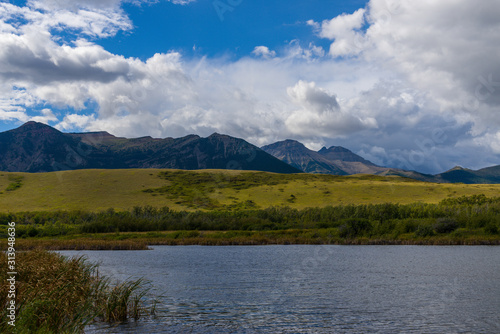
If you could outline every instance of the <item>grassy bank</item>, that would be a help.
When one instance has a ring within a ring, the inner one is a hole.
[[[148,241],[141,238],[129,238],[121,236],[122,240],[111,240],[108,238],[99,238],[84,236],[75,236],[69,239],[38,238],[18,239],[17,244],[17,249],[22,251],[41,250],[49,250],[53,251],[62,250],[148,250]]]
[[[399,177],[384,177],[369,175],[342,176],[303,174],[287,175],[260,172],[207,170],[199,171],[187,171],[144,169],[129,169],[127,170],[83,170],[33,174],[0,172],[0,212],[47,211],[62,211],[80,210],[96,212],[111,208],[117,211],[128,210],[135,206],[168,207],[174,211],[263,209],[273,206],[288,206],[295,209],[355,204],[379,204],[388,202],[402,204],[417,203],[437,203],[444,199],[459,197],[465,195],[484,194],[489,197],[500,194],[500,185],[437,184],[421,182]]]
[[[16,258],[16,313],[15,328],[8,324],[8,314],[7,306],[10,301],[7,270],[0,271],[0,299],[1,311],[0,333],[82,333],[85,326],[96,321],[119,322],[129,319],[138,319],[150,312],[151,308],[146,307],[144,301],[145,291],[141,280],[120,283],[116,285],[112,284],[109,279],[98,275],[96,266],[89,263],[82,257],[69,259],[54,253],[39,251],[18,252]],[[7,268],[7,258],[4,252],[0,252],[0,268]]]
[[[140,233],[128,232],[90,235],[73,235],[70,240],[36,238],[21,240],[18,244],[19,249],[76,250],[144,250],[151,246],[159,245],[180,246],[190,245],[213,246],[246,245],[275,245],[308,244],[359,245],[500,245],[500,237],[493,235],[488,235],[481,230],[459,230],[455,233],[443,234],[436,234],[428,236],[419,236],[414,233],[406,233],[397,235],[362,236],[342,237],[342,230],[335,228],[326,229],[300,229],[269,231],[180,231],[146,232]]]

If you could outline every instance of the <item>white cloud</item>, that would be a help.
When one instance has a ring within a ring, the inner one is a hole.
[[[41,115],[32,117],[31,118],[30,120],[47,124],[51,121],[54,122],[54,121],[58,121],[58,119],[53,113],[51,109],[46,108],[40,111]]]
[[[192,2],[194,2],[197,0],[168,0],[171,2],[175,4],[186,5]]]
[[[300,81],[293,87],[288,87],[287,92],[293,102],[301,106],[305,109],[312,110],[319,113],[327,110],[332,111],[338,111],[340,108],[338,104],[336,96],[321,88],[318,88],[314,82],[308,82]]]
[[[116,7],[106,7],[98,8],[69,2],[63,6],[56,6],[53,8],[46,6],[44,2],[38,1],[32,1],[25,7],[20,7],[5,3],[0,3],[0,19],[4,22],[2,32],[8,32],[20,35],[27,33],[33,34],[37,32],[43,35],[49,34],[51,30],[57,31],[74,32],[85,36],[102,38],[115,35],[120,30],[128,30],[132,28],[132,24],[124,12],[120,9]],[[20,20],[21,23],[6,25],[5,22],[14,18]]]
[[[307,48],[303,48],[300,44],[299,40],[293,40],[285,47],[285,57],[283,58],[290,59],[300,59],[310,61],[315,61],[324,56],[325,52],[323,48],[319,46],[317,46],[312,43],[309,44]]]
[[[5,121],[9,121],[18,120],[24,122],[25,122],[29,121],[29,116],[23,111],[12,111],[0,109],[0,120]]]
[[[343,14],[334,18],[330,20],[326,20],[322,22],[321,27],[320,36],[324,38],[333,39],[342,38],[350,34],[354,30],[360,29],[363,26],[364,20],[365,9],[359,9],[352,14]]]
[[[295,111],[286,119],[285,123],[288,129],[291,133],[303,136],[319,136],[332,138],[349,134],[353,134],[365,128],[376,127],[376,122],[373,118],[361,119],[357,117],[351,112],[344,112],[338,104],[336,96],[319,87],[313,82],[307,82],[299,81],[296,85],[287,89],[287,93],[293,102],[301,108]]]
[[[69,115],[65,115],[63,120],[57,124],[56,128],[62,131],[65,130],[69,130],[87,128],[91,123],[95,121],[95,115],[87,115],[71,114],[67,114]]]
[[[258,46],[256,47],[255,47],[252,53],[257,56],[259,56],[266,59],[273,58],[276,56],[276,52],[275,51],[271,51],[268,47],[264,46]]]
[[[330,48],[329,54],[334,57],[341,56],[355,55],[359,53],[363,47],[364,39],[360,31],[365,22],[365,9],[360,9],[352,14],[344,14],[336,17],[330,20],[325,20],[320,24],[313,21],[308,21],[308,24],[316,28],[319,32],[319,37],[335,40],[332,44]]]
[[[123,3],[131,3],[136,5],[151,4],[159,2],[160,0],[29,0],[28,3],[31,7],[50,11],[52,10],[65,9],[74,11],[80,9],[112,9],[119,10]],[[162,0],[171,2],[175,4],[186,5],[197,0]]]

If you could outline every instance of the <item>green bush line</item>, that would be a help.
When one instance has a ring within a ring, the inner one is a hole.
[[[166,207],[158,209],[150,206],[136,207],[129,211],[117,212],[112,209],[96,213],[81,211],[31,212],[4,214],[0,214],[0,237],[5,235],[8,222],[13,221],[17,223],[16,231],[18,238],[71,236],[78,234],[124,232],[169,231],[260,231],[302,229],[336,229],[340,238],[347,239],[363,237],[372,238],[385,237],[394,240],[400,235],[409,233],[419,238],[431,237],[435,235],[452,235],[458,237],[468,236],[473,230],[475,235],[484,235],[499,236],[500,226],[500,198],[488,198],[483,195],[462,196],[455,199],[447,199],[438,204],[380,204],[332,206],[299,210],[286,207],[274,207],[256,210],[222,211],[199,211],[193,212],[173,211]]]

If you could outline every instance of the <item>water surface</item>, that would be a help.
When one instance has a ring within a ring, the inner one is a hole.
[[[444,246],[301,246],[217,247],[185,246],[181,247],[156,246],[150,251],[65,251],[60,253],[71,256],[85,254],[91,261],[100,262],[100,272],[119,280],[143,277],[151,281],[152,293],[160,297],[161,304],[157,308],[157,317],[112,328],[88,330],[94,333],[340,333],[364,332],[379,333],[500,333],[500,247]]]

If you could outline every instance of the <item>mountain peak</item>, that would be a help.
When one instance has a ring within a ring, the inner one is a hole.
[[[455,171],[471,171],[471,170],[458,165],[456,166],[445,172],[445,173]]]
[[[43,129],[48,129],[59,132],[59,131],[46,124],[38,122],[32,121],[31,121],[24,123],[24,124],[17,128],[10,131],[18,131],[22,132],[27,131],[31,131]]]
[[[332,161],[355,162],[359,162],[367,165],[374,166],[374,164],[367,160],[354,153],[348,149],[340,146],[332,146],[327,149],[324,147],[317,153]]]
[[[322,154],[335,153],[351,153],[352,155],[352,151],[340,146],[332,146],[329,148],[323,147],[318,153]]]
[[[370,174],[382,173],[388,169],[376,165],[347,149],[340,146],[332,146],[329,148],[324,147],[317,152],[309,149],[300,142],[293,140],[286,140],[262,147],[263,150],[273,155],[279,159],[297,168],[309,173],[318,173],[339,175],[356,174],[365,173],[363,174]]]
[[[216,132],[214,132],[214,133],[207,137],[207,138],[212,139],[229,138],[230,136],[222,134],[220,134]]]
[[[281,141],[268,145],[267,145],[262,148],[266,151],[283,150],[283,149],[292,150],[308,150],[303,144],[295,140],[287,139],[282,141]]]

